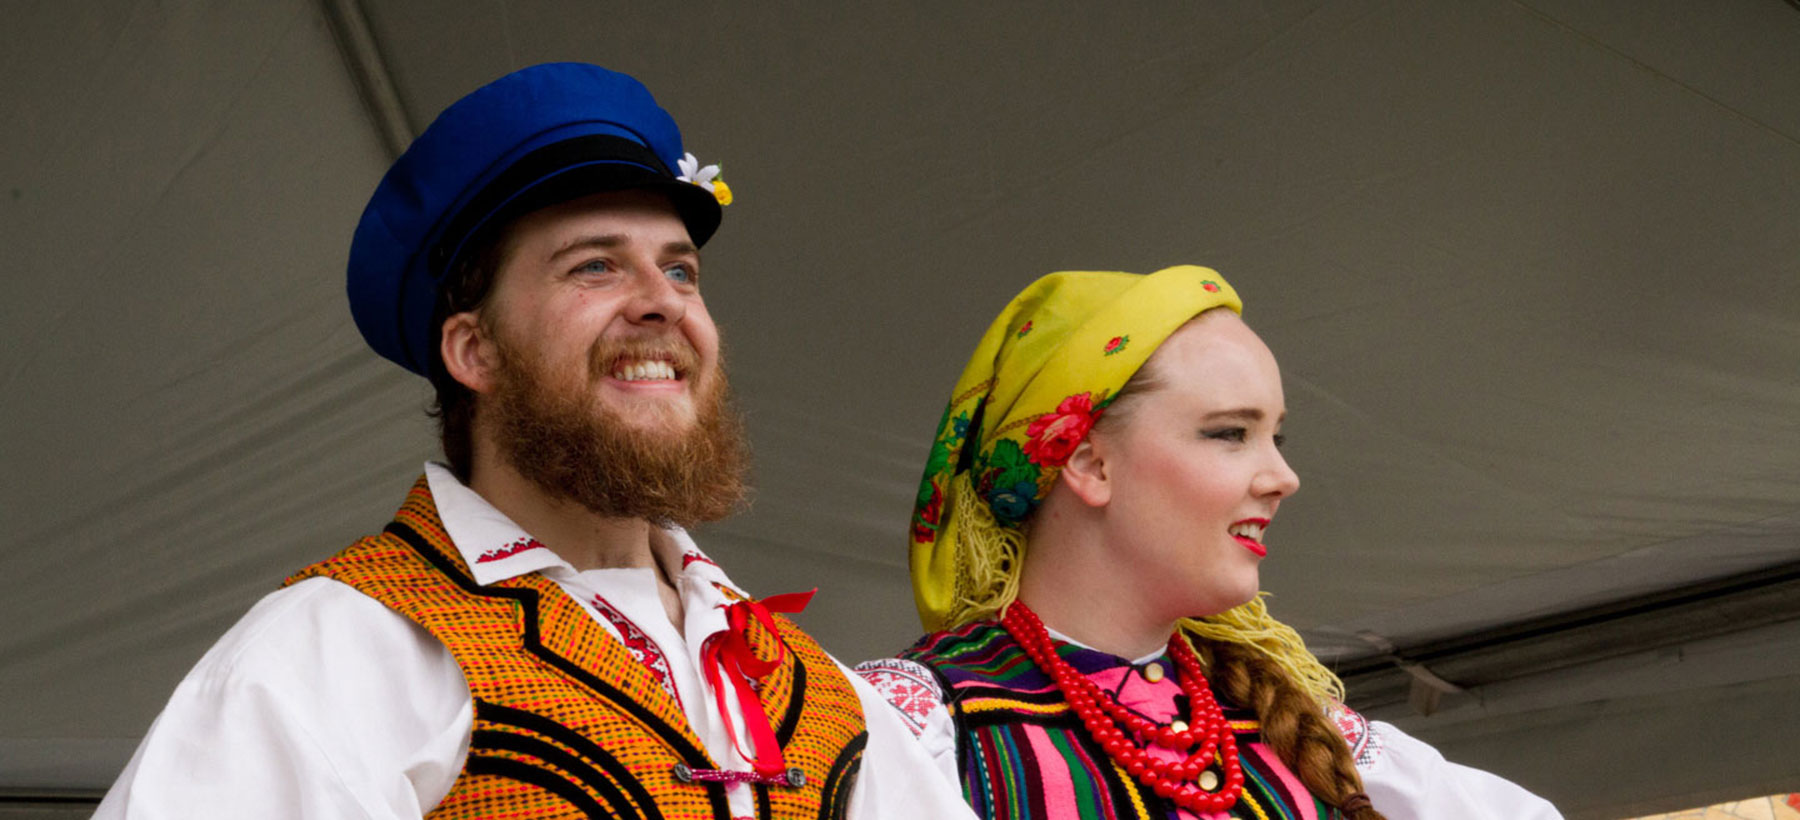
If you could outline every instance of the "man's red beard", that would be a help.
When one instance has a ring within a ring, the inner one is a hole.
[[[501,344],[495,390],[479,412],[490,413],[499,453],[520,474],[549,496],[570,501],[602,516],[645,519],[658,526],[690,526],[723,518],[738,508],[747,496],[748,448],[742,421],[731,404],[722,361],[710,378],[700,380],[694,399],[696,419],[683,430],[668,430],[660,419],[645,427],[625,423],[616,411],[597,402],[593,386],[610,373],[619,353],[595,349],[586,382],[579,390],[561,389],[541,367]],[[685,347],[672,352],[685,378],[696,378],[693,352]]]

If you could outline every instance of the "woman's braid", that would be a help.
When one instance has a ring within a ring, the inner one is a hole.
[[[1297,775],[1311,793],[1327,804],[1339,809],[1344,820],[1385,820],[1384,816],[1369,805],[1347,744],[1316,699],[1295,685],[1278,665],[1250,645],[1197,638],[1194,642],[1208,664],[1209,676],[1229,701],[1252,708],[1260,720],[1262,738]]]

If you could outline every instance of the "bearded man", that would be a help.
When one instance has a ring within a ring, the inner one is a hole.
[[[730,190],[684,151],[676,124],[635,79],[593,66],[567,63],[529,67],[485,86],[448,108],[388,171],[369,203],[351,246],[348,288],[355,322],[374,351],[433,381],[447,464],[430,463],[387,528],[304,570],[254,607],[186,677],[100,808],[97,817],[628,817],[659,818],[966,816],[966,806],[883,699],[780,614],[803,606],[802,595],[752,600],[697,548],[683,528],[729,514],[744,498],[745,447],[724,376],[718,333],[701,296],[700,247],[716,230]]]

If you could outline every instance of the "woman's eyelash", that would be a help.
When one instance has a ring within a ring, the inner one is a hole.
[[[1209,439],[1222,440],[1237,443],[1244,443],[1249,439],[1249,433],[1247,428],[1239,427],[1206,430],[1202,431],[1202,436]],[[1273,435],[1273,442],[1278,449],[1286,443],[1286,435],[1277,433]]]

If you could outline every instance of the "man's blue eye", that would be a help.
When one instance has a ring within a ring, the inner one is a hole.
[[[681,284],[691,284],[696,280],[696,275],[691,268],[686,265],[674,265],[666,270],[666,275],[672,280]]]
[[[584,263],[576,268],[577,271],[588,272],[605,272],[609,267],[608,260],[596,259]]]

